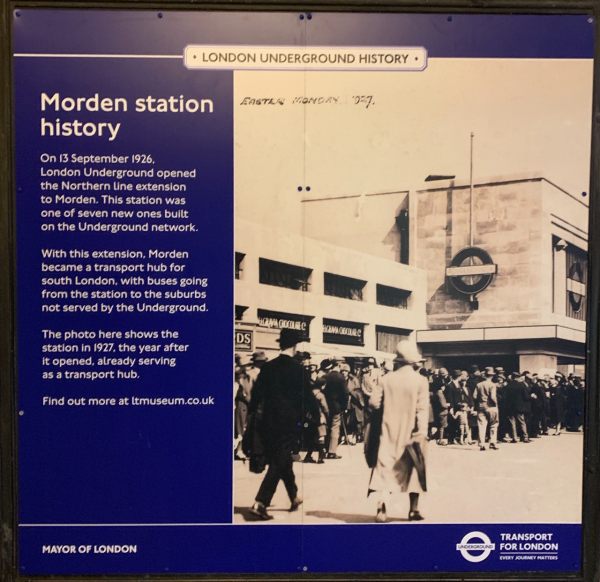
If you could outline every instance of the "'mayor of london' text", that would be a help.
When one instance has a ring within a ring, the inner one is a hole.
[[[42,554],[87,554],[91,553],[96,554],[120,554],[137,553],[138,548],[136,544],[116,545],[118,544],[100,544],[96,545],[42,545]]]

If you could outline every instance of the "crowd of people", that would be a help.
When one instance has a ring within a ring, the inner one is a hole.
[[[496,448],[499,440],[510,443],[525,442],[547,435],[559,436],[563,430],[577,431],[582,429],[585,381],[581,376],[520,371],[507,372],[502,368],[471,366],[469,370],[428,369],[420,362],[414,366],[428,381],[430,397],[428,438],[441,446],[456,444]],[[320,463],[341,458],[337,449],[340,444],[352,446],[362,442],[370,411],[369,402],[374,386],[393,368],[386,362],[377,363],[374,357],[346,359],[323,359],[319,365],[310,363],[311,355],[306,352],[297,352],[294,357],[303,364],[310,378],[313,402],[305,403],[306,419],[299,449],[306,451],[303,461],[307,463]],[[241,442],[245,430],[253,385],[267,357],[263,351],[255,351],[246,363],[237,358],[235,373],[235,459],[244,460]]]
[[[312,363],[310,353],[295,349],[301,338],[291,330],[282,330],[280,338],[281,353],[270,361],[262,351],[254,352],[247,363],[236,357],[235,378],[235,435],[234,456],[236,460],[249,460],[250,472],[261,473],[268,468],[250,512],[260,520],[272,519],[267,510],[279,482],[283,480],[291,503],[290,511],[296,511],[301,503],[293,470],[293,461],[320,464],[341,459],[338,447],[343,444],[353,446],[365,441],[365,459],[372,470],[368,493],[376,492],[379,497],[376,521],[386,522],[386,496],[396,491],[408,492],[410,497],[409,520],[423,520],[418,508],[419,493],[426,490],[426,441],[434,441],[440,446],[478,444],[480,451],[499,450],[499,443],[529,443],[545,435],[560,435],[563,430],[582,431],[585,382],[580,375],[555,372],[506,371],[502,368],[472,366],[469,370],[427,369],[414,342],[399,342],[393,365],[378,365],[374,358],[322,359],[318,365]]]
[[[459,444],[474,444],[476,439],[481,449],[485,451],[486,441],[492,449],[498,448],[498,440],[511,443],[523,442],[530,443],[532,439],[547,435],[559,436],[563,430],[576,431],[582,430],[585,382],[583,378],[576,374],[565,375],[559,372],[512,371],[507,373],[502,367],[486,367],[482,369],[474,365],[469,371],[457,369],[450,372],[444,368],[432,371],[425,369],[420,370],[429,379],[431,408],[430,438],[435,438],[438,445]]]

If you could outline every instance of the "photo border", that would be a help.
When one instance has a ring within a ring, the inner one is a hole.
[[[15,581],[33,580],[31,576],[20,576],[17,567],[17,479],[16,338],[16,308],[15,179],[12,61],[12,12],[19,8],[218,11],[279,12],[387,12],[469,14],[585,14],[595,18],[594,89],[592,112],[592,125],[589,224],[589,282],[587,300],[586,392],[584,436],[584,460],[582,573],[564,574],[548,572],[464,573],[347,573],[332,575],[312,574],[280,575],[250,574],[143,575],[144,580],[229,580],[252,579],[287,580],[300,578],[314,580],[376,579],[429,580],[567,580],[589,582],[600,579],[600,394],[599,377],[600,271],[600,0],[435,0],[431,2],[408,0],[307,0],[302,3],[273,0],[227,2],[223,0],[204,1],[200,0],[151,2],[131,0],[118,1],[4,0],[0,17],[0,41],[2,48],[0,59],[1,92],[0,97],[0,460],[0,580]],[[100,576],[35,576],[34,580],[73,581],[98,580]],[[116,576],[103,574],[102,579],[126,582],[140,579],[139,575]]]

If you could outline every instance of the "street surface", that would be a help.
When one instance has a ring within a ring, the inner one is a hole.
[[[441,447],[432,442],[428,444],[427,470],[428,492],[421,496],[420,510],[426,519],[423,523],[575,523],[581,521],[583,433],[564,433],[560,436],[545,436],[530,443],[507,444],[501,442],[499,451],[480,451],[477,445],[468,446],[452,445]],[[294,469],[301,496],[305,501],[298,512],[288,512],[290,504],[281,481],[269,511],[274,519],[268,522],[255,522],[246,510],[251,506],[263,476],[250,473],[247,462],[234,461],[234,522],[253,524],[342,524],[373,523],[376,509],[376,499],[366,497],[370,473],[363,456],[362,445],[352,446],[341,445],[337,450],[342,460],[326,460],[323,465],[294,463]],[[405,493],[393,496],[388,512],[389,521],[398,522],[407,521],[408,497]]]

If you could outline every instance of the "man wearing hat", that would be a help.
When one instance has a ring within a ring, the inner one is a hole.
[[[262,367],[267,360],[266,355],[264,351],[255,351],[251,357],[251,364],[246,367],[246,372],[252,379],[254,383]]]
[[[469,376],[466,384],[472,400],[476,387],[483,379],[482,373],[478,365],[475,364],[470,366]],[[471,437],[473,441],[477,438],[478,432],[476,412],[469,415],[469,426],[471,433]]]
[[[473,400],[466,386],[467,372],[459,369],[454,369],[451,373],[452,380],[448,387],[448,395],[447,400],[451,407],[449,411],[449,415],[452,419],[452,424],[449,436],[450,440],[461,444],[470,441],[468,425],[469,411],[473,406]]]
[[[525,416],[529,401],[530,394],[521,372],[512,372],[512,379],[508,381],[506,388],[505,407],[510,429],[511,443],[517,443],[520,435],[525,443],[530,443]]]
[[[381,372],[376,366],[376,361],[374,357],[369,357],[366,362],[362,375],[362,390],[366,397],[369,398],[372,392],[374,387],[379,381],[381,377]]]
[[[236,359],[235,377],[234,388],[235,386],[234,429],[234,460],[246,460],[242,451],[242,440],[246,429],[248,417],[248,409],[251,397],[252,389],[255,381],[255,377],[251,377],[248,373],[248,369],[250,365],[248,356],[243,356]]]
[[[476,386],[474,394],[474,401],[477,411],[479,444],[481,452],[486,450],[485,441],[488,424],[490,429],[490,449],[498,450],[497,441],[497,434],[499,421],[498,408],[497,386],[492,380],[496,373],[493,367],[485,367],[485,379]]]
[[[234,414],[235,425],[234,460],[245,460],[242,451],[242,439],[246,428],[248,413],[248,406],[251,398],[252,390],[262,366],[267,359],[264,351],[256,351],[249,357],[246,355],[242,356],[236,355],[236,361],[239,365],[239,369],[236,370],[235,380],[238,387],[235,398],[235,416]]]
[[[544,387],[540,381],[538,373],[532,373],[530,382],[531,400],[531,412],[530,435],[533,438],[540,438],[542,434],[547,434],[547,422],[545,413],[547,406],[545,402],[546,399]]]
[[[250,410],[261,417],[257,430],[262,438],[268,469],[262,482],[250,512],[261,520],[269,520],[273,518],[267,511],[280,480],[283,481],[291,503],[290,511],[296,511],[303,501],[298,495],[298,491],[293,470],[293,452],[297,447],[299,436],[299,429],[302,425],[305,403],[312,403],[309,375],[301,363],[294,357],[297,344],[304,340],[296,330],[285,328],[281,330],[279,340],[280,354],[263,365],[253,390]]]
[[[334,360],[331,364],[330,370],[326,377],[324,391],[327,401],[329,412],[328,435],[329,435],[327,459],[339,459],[343,458],[337,452],[343,415],[348,405],[348,396],[346,380],[341,372],[340,362]]]
[[[312,463],[323,464],[325,459],[326,451],[327,422],[329,416],[329,412],[324,392],[323,392],[325,384],[324,379],[319,380],[318,376],[319,366],[312,364],[306,367],[310,375],[313,398],[314,399],[311,417],[308,428],[312,438],[309,437],[306,454],[303,463]],[[315,461],[312,455],[314,451],[318,451],[318,460]]]
[[[354,434],[355,438],[354,442],[357,443],[363,442],[364,438],[363,436],[364,422],[365,419],[364,414],[366,399],[361,387],[361,382],[359,376],[350,371],[347,381],[347,387],[350,398],[350,421]]]

